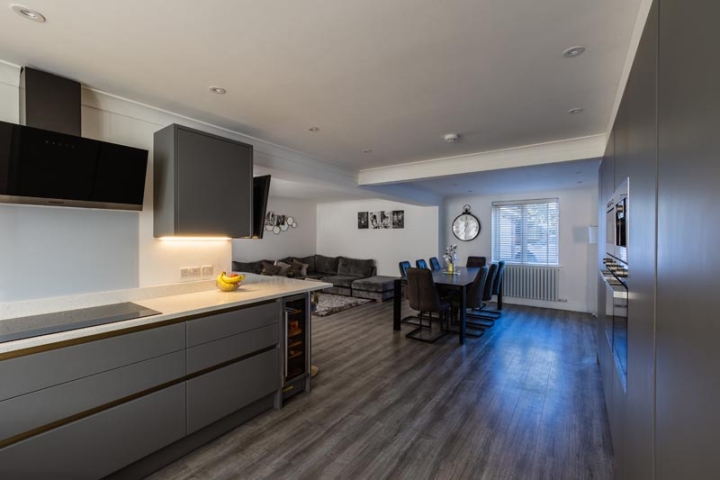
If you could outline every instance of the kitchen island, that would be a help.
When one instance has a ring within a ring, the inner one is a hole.
[[[0,335],[23,325],[17,318],[44,318],[60,305],[73,309],[95,307],[107,301],[130,301],[160,314],[0,343],[0,465],[0,478],[100,478],[111,474],[121,478],[140,478],[232,429],[269,408],[281,406],[284,381],[287,376],[287,302],[291,300],[294,314],[310,292],[331,286],[323,283],[249,276],[238,291],[225,293],[212,289],[212,285],[182,286],[175,290],[200,289],[191,293],[172,294],[173,288],[160,289],[164,296],[155,296],[159,291],[147,289],[0,306]],[[309,391],[310,323],[307,313],[305,375]]]

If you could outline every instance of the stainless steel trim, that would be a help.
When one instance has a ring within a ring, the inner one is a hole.
[[[56,199],[36,197],[30,197],[0,194],[0,203],[28,205],[68,207],[81,208],[89,208],[134,211],[142,211],[142,205],[113,203],[107,202],[98,202],[78,200]]]
[[[284,354],[284,377],[287,378],[289,365],[288,364],[288,355],[289,357],[288,350],[289,343],[288,332],[288,327],[289,315],[286,309],[284,315],[284,334],[285,346],[283,356]]]

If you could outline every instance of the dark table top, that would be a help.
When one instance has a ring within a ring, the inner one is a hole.
[[[476,267],[459,267],[459,274],[449,274],[445,273],[441,270],[433,272],[433,278],[436,285],[451,286],[466,286],[473,283],[480,268]]]

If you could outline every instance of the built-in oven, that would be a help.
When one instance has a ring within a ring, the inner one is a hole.
[[[623,263],[627,266],[628,260],[627,251],[629,235],[629,178],[626,178],[606,204],[606,251],[607,255]]]
[[[616,262],[609,258],[604,261],[607,269],[601,272],[605,285],[605,322],[604,326],[605,338],[614,357],[618,374],[624,386],[626,382],[628,359],[628,289],[624,278],[617,275],[623,271],[618,269]]]

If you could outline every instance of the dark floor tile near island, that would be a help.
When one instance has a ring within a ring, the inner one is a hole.
[[[391,479],[604,479],[613,477],[613,460],[595,351],[592,317],[586,314],[513,306],[482,339],[470,339],[465,347],[459,347],[453,335],[433,345],[406,340],[403,332],[392,332],[392,303],[369,304],[328,317],[313,319],[314,363],[321,368],[311,394],[298,397],[280,411],[270,411],[150,477],[154,480],[212,479]]]

